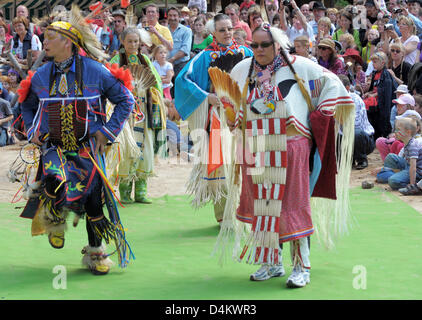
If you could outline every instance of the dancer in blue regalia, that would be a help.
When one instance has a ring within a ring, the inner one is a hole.
[[[119,258],[122,266],[126,264],[127,243],[121,237],[124,232],[117,214],[109,215],[111,222],[105,216],[102,209],[104,198],[110,213],[113,206],[112,191],[107,185],[103,158],[104,148],[109,141],[114,141],[132,111],[134,100],[130,90],[103,65],[98,61],[106,57],[89,26],[81,16],[78,8],[74,5],[68,22],[62,21],[52,23],[46,30],[44,44],[46,55],[52,59],[24,81],[19,91],[22,113],[29,141],[40,146],[42,152],[37,177],[37,184],[22,216],[33,218],[32,235],[47,233],[50,245],[58,249],[64,247],[67,213],[72,210],[79,217],[86,213],[86,227],[88,235],[88,244],[83,250],[83,263],[95,275],[107,274],[110,269],[111,261],[105,251],[103,240],[107,243],[111,241],[118,243]],[[106,98],[116,105],[110,119],[106,122]],[[78,54],[83,51],[85,56]]]
[[[215,66],[229,73],[234,65],[246,57],[252,56],[252,51],[246,47],[237,45],[233,37],[233,28],[230,18],[223,14],[218,14],[208,22],[206,27],[213,34],[213,41],[209,46],[194,57],[181,71],[175,81],[175,106],[183,120],[187,120],[192,138],[194,142],[194,148],[196,159],[187,188],[188,192],[194,195],[192,203],[194,207],[200,207],[208,202],[213,201],[216,220],[221,223],[223,217],[226,191],[226,187],[223,166],[209,167],[209,153],[210,147],[209,142],[211,121],[219,121],[219,114],[223,108],[218,108],[222,103],[213,91],[208,72],[209,67]]]

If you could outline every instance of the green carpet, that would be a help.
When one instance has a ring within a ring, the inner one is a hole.
[[[107,276],[93,276],[80,265],[81,257],[80,250],[87,243],[85,221],[81,221],[77,228],[73,228],[70,222],[64,249],[58,250],[51,248],[46,236],[30,237],[30,220],[18,218],[20,211],[11,204],[0,204],[0,300],[17,299],[109,299],[189,300],[217,299],[252,300],[271,299],[420,299],[422,283],[421,267],[422,237],[422,215],[392,194],[379,189],[364,190],[358,188],[351,190],[351,202],[356,223],[348,236],[342,238],[335,250],[327,251],[321,247],[314,237],[311,244],[311,283],[303,289],[287,290],[285,283],[287,276],[263,282],[250,282],[249,275],[258,267],[232,261],[223,267],[219,266],[215,257],[210,256],[219,230],[214,219],[212,207],[208,206],[198,211],[191,210],[187,197],[166,197],[155,199],[153,205],[129,205],[120,211],[123,223],[127,229],[127,238],[137,258],[125,270],[115,266]],[[66,289],[55,289],[53,283],[58,275],[65,275],[54,271],[55,266],[64,266],[66,273]],[[287,249],[283,254],[287,275],[291,270],[291,264]]]

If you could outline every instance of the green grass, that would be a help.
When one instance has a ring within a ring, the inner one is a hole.
[[[380,189],[363,190],[358,188],[351,190],[352,209],[356,222],[349,234],[341,239],[334,250],[328,251],[322,248],[313,236],[311,247],[311,284],[302,289],[291,290],[285,287],[286,277],[260,282],[249,282],[249,274],[257,270],[256,266],[230,261],[223,267],[218,266],[217,257],[210,257],[219,230],[214,218],[212,207],[208,206],[197,211],[190,208],[187,196],[155,198],[152,205],[129,205],[119,211],[127,232],[127,238],[137,258],[125,269],[121,269],[116,265],[107,276],[94,276],[82,267],[80,250],[87,244],[85,221],[80,221],[78,228],[73,228],[70,222],[64,249],[57,250],[50,247],[46,236],[32,237],[30,233],[31,220],[19,218],[20,211],[11,204],[0,204],[0,292],[0,300],[17,299],[94,299],[203,300],[225,299],[244,300],[277,299],[420,299],[422,283],[421,267],[422,231],[422,215],[395,196]],[[53,282],[58,275],[52,271],[58,264],[65,267],[67,279],[66,289],[54,289]],[[353,286],[356,277],[361,275],[361,270],[366,270],[366,289],[358,289]],[[291,271],[289,246],[285,245],[283,256],[287,274]],[[108,251],[114,250],[110,245]]]

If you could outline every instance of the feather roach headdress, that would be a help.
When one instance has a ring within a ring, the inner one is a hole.
[[[73,44],[79,49],[83,49],[90,58],[100,61],[108,59],[108,55],[101,49],[101,45],[96,36],[92,30],[90,25],[82,15],[78,6],[73,4],[67,21],[57,21],[48,26],[47,30],[55,31],[65,37],[72,41]]]

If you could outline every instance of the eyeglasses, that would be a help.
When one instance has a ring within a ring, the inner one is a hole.
[[[391,51],[390,49],[391,53],[401,53],[401,50],[391,49]]]
[[[226,32],[230,32],[233,31],[233,27],[229,27],[227,28],[223,28],[218,30],[218,32],[222,33]]]
[[[254,49],[258,49],[256,48],[260,47],[264,49],[269,47],[273,45],[274,42],[272,41],[268,41],[270,42],[254,43],[254,42],[250,44],[251,48]]]
[[[324,51],[330,49],[327,47],[318,47],[318,49]]]

